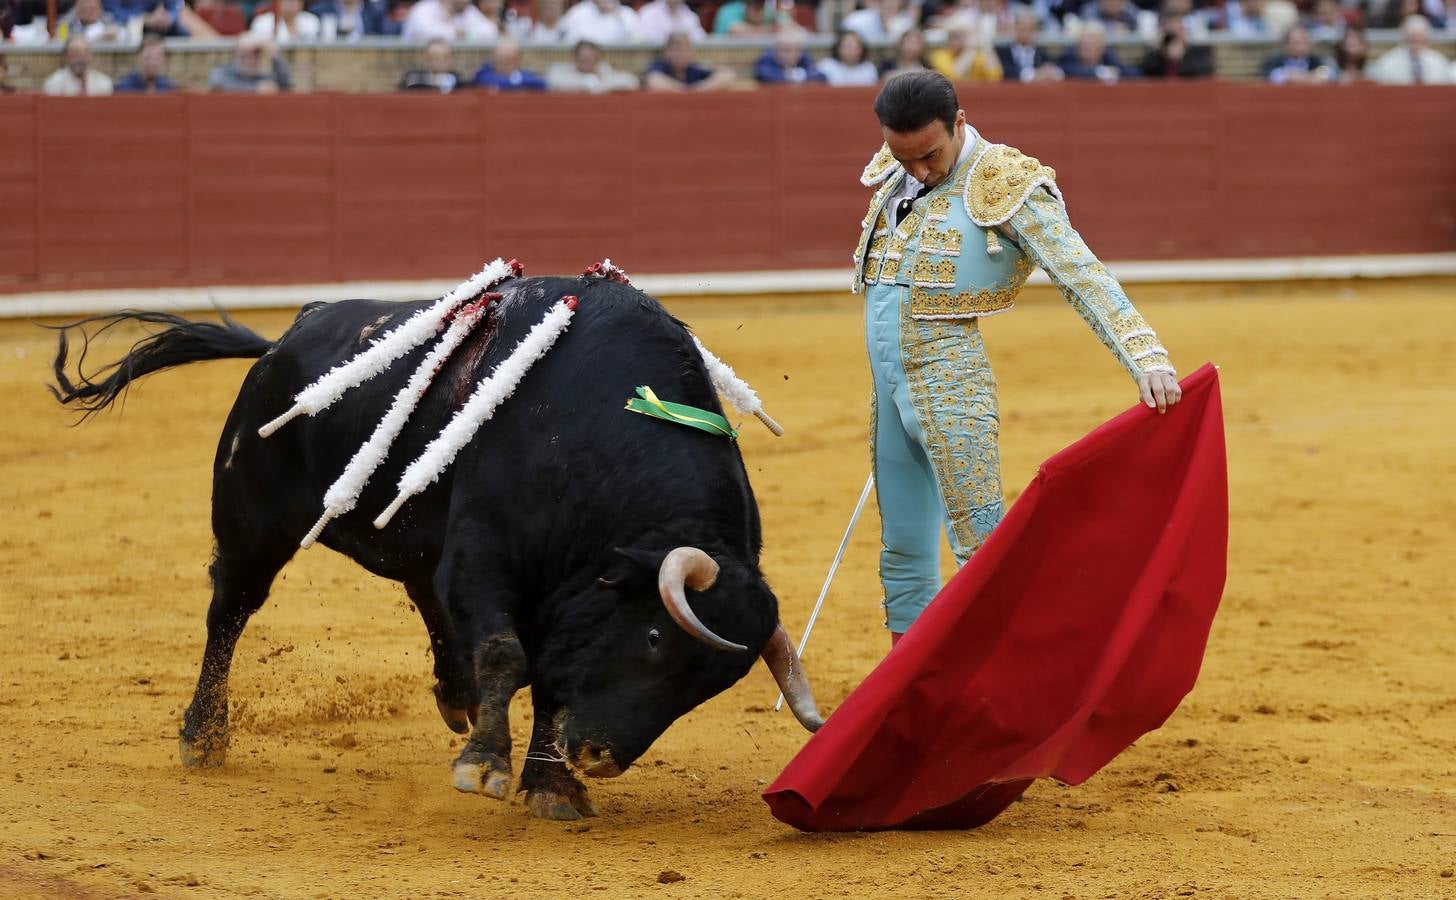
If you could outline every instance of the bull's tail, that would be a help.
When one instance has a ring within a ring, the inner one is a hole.
[[[127,310],[114,314],[94,317],[55,327],[59,333],[58,350],[53,367],[56,384],[46,386],[60,403],[84,410],[82,421],[107,407],[124,394],[132,382],[154,372],[193,362],[229,358],[259,358],[272,347],[273,343],[231,319],[224,312],[221,323],[192,321],[166,313]],[[124,357],[88,375],[83,367],[92,342],[116,326],[128,322],[164,327],[137,342]],[[73,330],[81,337],[81,349],[75,364],[77,381],[73,382],[66,373],[69,351],[68,334]]]

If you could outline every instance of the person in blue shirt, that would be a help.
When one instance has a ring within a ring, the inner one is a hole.
[[[389,5],[383,0],[320,0],[308,6],[308,11],[318,17],[323,24],[324,40],[346,42],[356,41],[365,36],[398,36],[402,25],[389,17]]]
[[[136,70],[115,81],[113,89],[115,93],[158,93],[178,90],[177,84],[166,75],[167,63],[164,39],[158,35],[148,33],[144,35],[136,59]]]
[[[646,89],[656,91],[712,90],[728,86],[735,80],[735,72],[725,67],[713,69],[693,61],[693,46],[691,36],[684,32],[674,32],[668,37],[662,56],[651,64],[644,75],[643,84]]]
[[[473,82],[476,87],[502,92],[521,91],[545,91],[548,84],[542,75],[522,67],[522,55],[520,45],[511,38],[501,37],[496,42],[492,61],[481,66],[474,75]]]
[[[803,50],[802,39],[796,31],[786,28],[777,35],[774,47],[764,52],[755,65],[755,79],[762,84],[796,84],[808,82],[826,82],[826,77],[815,65],[808,53]]]

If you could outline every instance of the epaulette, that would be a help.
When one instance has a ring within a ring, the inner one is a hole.
[[[964,197],[965,206],[972,221],[980,227],[993,227],[1008,221],[1021,207],[1038,186],[1044,185],[1060,200],[1060,194],[1055,184],[1056,173],[1053,169],[1007,145],[991,144],[977,158],[967,176]]]
[[[863,171],[860,179],[862,184],[867,187],[872,187],[880,184],[893,175],[901,168],[886,142],[870,161]]]

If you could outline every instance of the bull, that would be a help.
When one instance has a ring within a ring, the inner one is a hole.
[[[446,360],[354,510],[328,523],[317,540],[379,576],[400,582],[425,623],[433,653],[436,704],[448,727],[470,736],[452,767],[455,788],[505,800],[513,780],[508,704],[515,692],[530,686],[534,722],[518,788],[535,817],[573,819],[596,814],[587,790],[576,774],[608,778],[624,772],[673,721],[746,676],[756,658],[764,659],[802,725],[814,731],[822,722],[798,659],[779,621],[777,599],[760,570],[761,528],[756,504],[736,442],[622,410],[635,386],[650,385],[664,397],[721,413],[715,390],[689,330],[653,298],[615,279],[582,278],[517,278],[502,284],[489,322]],[[237,640],[317,516],[325,492],[429,348],[423,346],[313,418],[301,419],[263,441],[257,432],[307,385],[428,304],[354,300],[308,305],[275,343],[230,320],[200,323],[167,314],[127,312],[62,327],[54,370],[56,399],[90,415],[113,403],[135,379],[169,367],[216,358],[255,358],[221,434],[214,463],[212,593],[198,683],[180,727],[180,760],[190,768],[222,765],[228,745],[228,677]],[[571,294],[580,298],[573,324],[434,485],[410,500],[383,531],[369,521],[389,500],[395,478],[452,416],[484,372],[489,373],[551,306]],[[101,329],[127,322],[161,326],[101,373],[67,376],[68,332],[89,340]]]

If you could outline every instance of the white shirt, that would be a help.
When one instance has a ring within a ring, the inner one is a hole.
[[[644,40],[662,43],[674,32],[682,32],[687,34],[695,41],[706,37],[700,19],[683,3],[673,9],[666,0],[653,0],[638,10],[639,28],[640,36]]]
[[[846,15],[841,24],[842,29],[856,32],[867,42],[898,40],[901,35],[915,25],[914,13],[904,11],[894,16],[888,24],[884,21],[876,7],[866,7]]]
[[[891,229],[896,228],[895,216],[896,210],[901,200],[914,197],[922,188],[923,184],[907,172],[902,188],[888,199],[885,208],[888,212]],[[967,124],[964,130],[963,147],[947,178],[951,177],[958,168],[968,159],[971,152],[978,140],[978,136],[974,129]]]
[[[468,5],[459,13],[452,16],[441,0],[421,0],[410,9],[402,29],[402,41],[425,42],[437,39],[451,41],[494,42],[499,36],[499,28],[473,5]]]
[[[1415,84],[1415,57],[1411,48],[1404,44],[1400,44],[1383,55],[1368,67],[1367,74],[1372,80],[1387,84]],[[1419,57],[1420,63],[1421,83],[1432,84],[1446,84],[1451,80],[1450,62],[1439,52],[1429,47],[1422,50]]]
[[[830,86],[873,86],[879,83],[879,72],[873,63],[866,60],[855,66],[849,66],[833,57],[818,61],[817,67],[825,76]]]
[[[266,12],[254,18],[249,29],[250,33],[264,37],[272,38],[280,45],[298,42],[313,42],[319,40],[323,25],[317,16],[306,11],[300,11],[294,20],[292,29],[287,23],[276,20],[274,12]]]
[[[568,43],[574,44],[579,41],[586,40],[603,45],[631,43],[637,40],[640,32],[640,23],[637,13],[629,7],[620,4],[604,14],[593,0],[581,0],[562,17],[561,22],[568,34]]]
[[[86,71],[85,89],[83,93],[81,81],[67,68],[63,67],[46,78],[43,84],[42,93],[51,96],[78,96],[84,94],[90,96],[105,96],[113,93],[113,84],[111,79],[105,74],[89,67]]]

